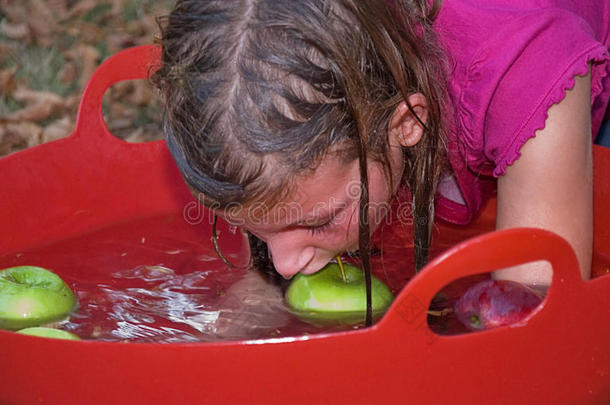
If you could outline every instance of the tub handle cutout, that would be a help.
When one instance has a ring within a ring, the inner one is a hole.
[[[126,49],[106,59],[95,71],[86,85],[79,107],[73,136],[86,138],[90,140],[96,138],[105,138],[103,140],[124,142],[112,134],[108,129],[104,121],[102,110],[102,99],[108,88],[117,82],[129,80],[146,79],[159,65],[161,49],[156,45],[144,45]]]
[[[379,329],[400,330],[404,333],[423,332],[419,335],[433,334],[427,324],[427,309],[434,295],[444,287],[453,281],[466,276],[487,273],[494,270],[545,259],[551,264],[553,272],[552,282],[544,302],[544,312],[554,312],[550,316],[561,313],[560,308],[549,308],[553,306],[568,306],[570,299],[584,284],[580,274],[578,261],[574,252],[568,242],[557,234],[542,229],[530,228],[515,228],[492,232],[467,240],[448,250],[424,267],[407,285],[396,298],[385,317],[378,325]],[[542,313],[535,313],[532,317],[539,317]]]

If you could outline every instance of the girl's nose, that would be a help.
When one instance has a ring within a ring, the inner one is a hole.
[[[315,252],[315,248],[311,246],[304,247],[289,240],[270,240],[267,241],[275,269],[285,278],[290,278],[302,270],[306,268],[309,263],[313,260]]]

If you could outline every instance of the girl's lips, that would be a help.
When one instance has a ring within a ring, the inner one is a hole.
[[[312,264],[308,265],[305,269],[298,272],[296,274],[300,273],[305,275],[309,275],[313,274],[317,272],[323,268],[334,259],[338,256],[339,256],[343,253],[338,253],[336,254],[335,254],[331,257],[325,260],[318,261],[317,260],[315,264]]]
[[[319,268],[313,268],[307,269],[303,271],[300,271],[299,273],[307,275],[310,275],[315,273],[320,270],[323,266]]]
[[[306,269],[290,274],[285,274],[287,275],[282,274],[282,277],[288,280],[292,279],[292,278],[298,274],[310,275],[315,273],[325,266],[323,264],[321,267],[311,266],[312,267],[308,266]]]
[[[327,259],[329,260],[316,261],[315,265],[311,263],[306,266],[305,269],[300,270],[294,273],[288,274],[281,274],[283,278],[289,280],[291,279],[298,274],[310,275],[315,273],[320,270],[333,259]]]

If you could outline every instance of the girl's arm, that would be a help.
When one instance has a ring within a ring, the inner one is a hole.
[[[521,149],[521,156],[498,181],[498,196],[497,229],[520,227],[540,227],[554,232],[565,238],[575,250],[583,279],[590,277],[593,233],[592,160],[592,144],[590,102],[591,83],[590,74],[576,77],[574,89],[568,90],[565,99],[549,108],[545,128],[536,132],[536,137],[528,140]],[[552,274],[548,263],[537,262],[494,272],[493,277],[499,279],[509,279],[531,285],[550,286]]]

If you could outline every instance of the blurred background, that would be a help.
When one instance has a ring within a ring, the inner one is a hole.
[[[152,43],[159,32],[156,18],[168,13],[175,1],[167,0],[0,0],[0,156],[70,135],[73,131],[79,102],[83,89],[94,70],[104,59],[121,50],[132,46]],[[103,108],[107,125],[113,134],[130,142],[142,142],[161,138],[159,123],[159,104],[155,97],[150,84],[145,80],[118,83],[110,88],[104,98]]]

